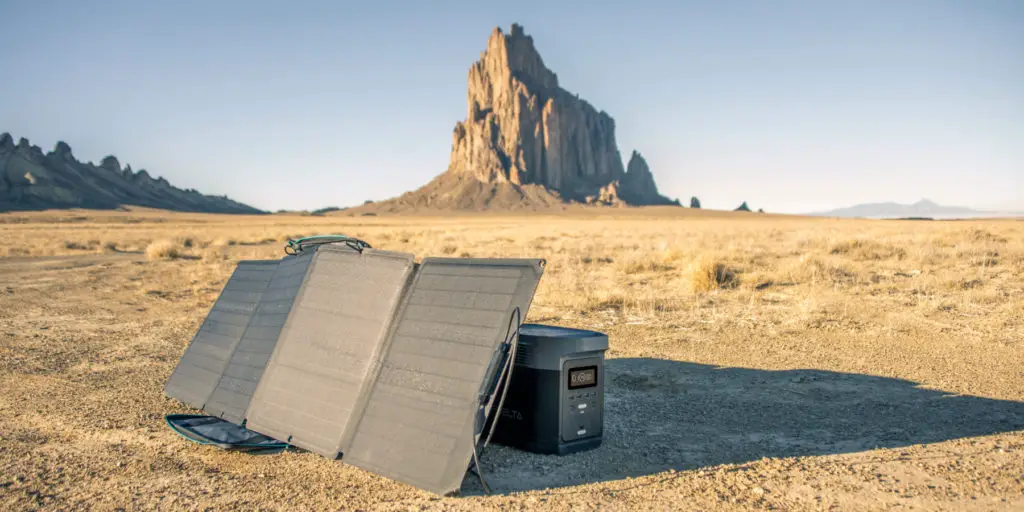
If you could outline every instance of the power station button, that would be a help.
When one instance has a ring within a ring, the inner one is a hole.
[[[578,410],[579,409],[584,409],[588,406],[587,405],[586,403],[581,403],[577,405]]]

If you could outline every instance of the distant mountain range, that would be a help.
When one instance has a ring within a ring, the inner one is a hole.
[[[1014,217],[1024,216],[1024,213],[1005,212],[978,210],[956,206],[943,206],[927,199],[923,199],[912,204],[902,204],[893,202],[868,203],[822,212],[816,212],[808,214],[813,216],[875,218],[931,218],[936,219],[969,218]]]
[[[204,195],[193,189],[179,189],[161,177],[154,178],[145,170],[134,171],[126,164],[123,169],[116,156],[106,156],[99,165],[81,162],[74,158],[70,146],[62,141],[57,143],[52,151],[46,154],[23,138],[15,144],[10,134],[4,132],[0,137],[0,210],[34,210],[56,208],[114,209],[124,206],[139,206],[178,211],[222,213],[263,213],[257,209],[222,196]]]

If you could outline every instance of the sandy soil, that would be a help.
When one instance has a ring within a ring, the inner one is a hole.
[[[38,255],[25,243],[0,260],[0,508],[7,510],[65,509],[514,510],[781,509],[794,510],[1019,510],[1024,508],[1024,256],[1022,222],[902,223],[768,219],[651,220],[612,217],[520,220],[505,218],[459,223],[435,219],[275,220],[271,230],[267,218],[178,217],[167,213],[156,220],[111,223],[87,218],[67,224],[41,216],[10,223],[3,230],[5,241],[54,238],[55,256]],[[223,257],[209,258],[200,247],[229,232],[278,230],[358,231],[377,246],[420,254],[527,255],[548,257],[550,266],[529,317],[533,321],[599,329],[610,334],[604,444],[597,450],[565,457],[534,455],[495,445],[482,458],[494,495],[484,496],[475,478],[467,477],[460,497],[438,497],[307,452],[266,456],[234,454],[185,442],[163,426],[163,415],[190,410],[163,395],[162,387],[239,258],[277,258],[281,245],[274,239],[225,245]],[[192,257],[147,259],[141,249],[78,250],[93,237],[134,243],[187,231],[199,234]],[[699,285],[691,260],[710,253],[739,278],[708,290]]]

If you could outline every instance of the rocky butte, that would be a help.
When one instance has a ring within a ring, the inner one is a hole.
[[[51,152],[44,154],[38,146],[31,145],[27,139],[21,138],[16,145],[9,133],[2,133],[0,137],[0,210],[32,210],[54,208],[79,208],[112,209],[130,205],[180,211],[230,213],[261,213],[257,209],[222,196],[204,195],[193,189],[182,190],[173,186],[162,177],[154,178],[145,170],[133,171],[129,165],[122,166],[115,156],[106,156],[98,166],[80,162],[74,157],[70,146],[62,141],[57,142]]]
[[[560,86],[557,75],[546,67],[530,36],[516,23],[506,35],[499,27],[493,31],[479,60],[470,67],[468,77],[467,118],[454,126],[449,168],[425,186],[397,198],[374,205],[374,209],[439,208],[472,209],[545,207],[569,202],[611,205],[655,205],[676,204],[659,193],[649,166],[639,152],[633,151],[625,168],[615,139],[615,122],[611,117]]]

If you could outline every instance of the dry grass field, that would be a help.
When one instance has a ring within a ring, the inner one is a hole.
[[[0,509],[136,509],[473,510],[855,509],[1024,510],[1024,222],[1011,220],[929,222],[841,220],[652,209],[629,209],[546,214],[400,217],[192,215],[156,211],[7,213],[0,215]],[[482,460],[495,495],[486,495],[468,478],[461,497],[440,498],[307,452],[253,457],[186,443],[163,426],[163,415],[188,409],[163,395],[162,387],[238,260],[280,258],[287,237],[337,232],[363,238],[378,248],[413,252],[419,256],[542,257],[548,264],[528,320],[604,331],[610,336],[605,443],[597,450],[567,457],[533,455],[502,447],[489,448]]]

